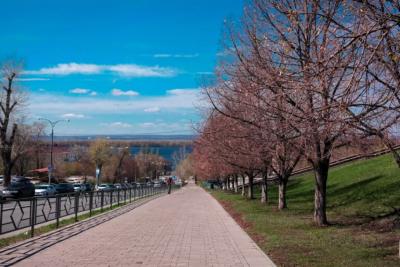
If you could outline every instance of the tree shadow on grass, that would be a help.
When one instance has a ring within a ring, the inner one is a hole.
[[[364,179],[360,181],[354,182],[346,186],[343,186],[339,183],[335,185],[328,186],[328,193],[327,191],[328,197],[333,196],[330,198],[342,200],[337,202],[333,201],[329,204],[328,200],[328,209],[334,209],[342,206],[346,206],[360,200],[364,200],[373,199],[373,194],[367,194],[366,190],[368,185],[382,178],[382,175],[377,175],[369,178],[368,179]],[[375,190],[382,190],[382,187],[378,188]]]

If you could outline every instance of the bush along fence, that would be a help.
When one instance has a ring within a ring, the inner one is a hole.
[[[58,229],[60,218],[68,216],[74,216],[76,221],[78,221],[78,213],[89,213],[90,218],[93,211],[98,209],[102,211],[106,208],[112,208],[121,204],[126,204],[136,200],[167,192],[167,186],[156,187],[150,186],[143,186],[138,188],[130,188],[99,191],[81,192],[68,193],[51,196],[36,197],[12,200],[0,200],[0,235],[22,229],[30,227],[30,233],[33,238],[34,234],[35,225],[55,221]]]

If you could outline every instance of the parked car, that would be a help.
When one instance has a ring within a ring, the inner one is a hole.
[[[130,183],[129,184],[130,188],[134,189],[137,188],[137,184],[133,182],[132,182]]]
[[[73,184],[74,190],[76,192],[83,192],[84,190],[84,188],[82,184],[76,183],[77,184]]]
[[[83,189],[84,192],[89,192],[93,190],[93,188],[92,184],[87,183],[84,183],[83,185],[82,183]]]
[[[133,188],[133,186],[131,184],[127,183],[122,183],[121,186],[122,184],[122,189],[126,189],[127,190]]]
[[[153,184],[154,188],[160,188],[161,186],[161,182],[154,182],[154,186]]]
[[[117,183],[113,185],[116,187],[114,188],[118,189],[122,189],[124,187],[119,183]]]
[[[39,185],[35,185],[35,196],[54,196],[56,193],[57,192],[55,187],[54,185],[44,184],[37,184]]]
[[[33,197],[35,193],[35,188],[34,186],[29,179],[27,179],[24,177],[13,177],[11,181],[10,185],[2,190],[2,198],[18,198],[29,197]]]
[[[109,191],[114,190],[117,188],[114,185],[110,184],[101,184],[98,186],[98,190],[101,191]]]
[[[56,184],[55,186],[57,194],[67,193],[71,193],[74,192],[74,186],[72,184],[66,183],[59,183],[61,184]]]

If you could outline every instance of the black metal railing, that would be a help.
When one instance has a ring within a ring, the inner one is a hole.
[[[0,235],[22,229],[30,227],[30,235],[34,235],[35,224],[36,225],[52,221],[55,221],[57,229],[60,223],[60,218],[68,216],[74,216],[76,222],[78,219],[78,214],[83,213],[87,213],[92,216],[93,211],[98,209],[102,211],[107,208],[111,209],[122,204],[126,204],[139,199],[166,192],[168,187],[164,186],[156,187],[150,186],[144,186],[136,188],[130,188],[84,192],[79,192],[60,194],[53,196],[48,196],[9,200],[0,200]]]

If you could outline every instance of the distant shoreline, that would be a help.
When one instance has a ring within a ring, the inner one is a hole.
[[[74,136],[54,136],[54,140],[59,141],[89,141],[94,140],[100,138],[107,139],[111,141],[124,141],[143,142],[166,141],[164,142],[173,141],[191,141],[195,140],[196,136],[194,135],[78,135]],[[45,136],[41,139],[45,141],[50,140],[51,136]]]

